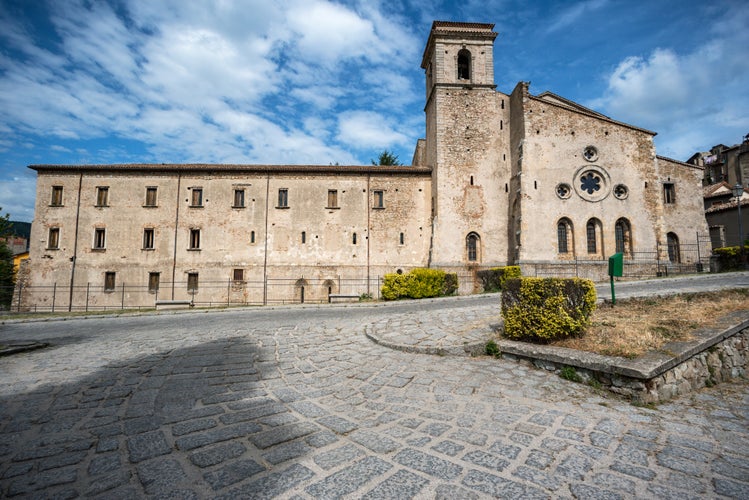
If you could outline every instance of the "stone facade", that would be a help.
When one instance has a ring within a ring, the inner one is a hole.
[[[41,286],[69,287],[63,301],[102,307],[126,302],[124,283],[151,288],[152,296],[143,305],[158,299],[238,302],[319,301],[342,290],[342,280],[357,281],[345,293],[372,293],[381,274],[420,267],[436,267],[470,276],[475,270],[510,264],[553,263],[582,260],[600,263],[617,250],[633,261],[640,252],[657,252],[664,260],[681,260],[677,243],[707,229],[701,203],[701,168],[656,156],[652,132],[624,124],[548,92],[534,96],[523,81],[509,94],[495,90],[493,67],[494,32],[491,24],[434,22],[421,62],[426,76],[426,136],[416,146],[411,167],[215,165],[37,165],[37,196],[29,269],[23,301],[29,307],[49,305],[54,299]],[[199,285],[206,282],[229,283],[216,292]],[[268,288],[269,279],[284,280],[288,286]],[[472,291],[471,281],[462,281],[460,293]]]

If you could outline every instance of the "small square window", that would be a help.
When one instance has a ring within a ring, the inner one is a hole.
[[[203,188],[193,188],[191,196],[191,207],[203,207]]]
[[[146,195],[145,206],[150,207],[155,207],[157,204],[157,187],[146,187]]]
[[[188,273],[187,287],[188,291],[197,291],[198,289],[198,273]]]
[[[104,186],[96,187],[96,207],[104,207],[108,206],[108,197],[109,187]]]
[[[148,287],[149,292],[157,292],[159,288],[160,282],[160,273],[156,272],[149,272]]]
[[[243,281],[244,279],[244,270],[242,269],[233,269],[233,281]]]
[[[277,208],[288,208],[288,189],[284,188],[278,190],[278,203]]]
[[[154,249],[154,238],[155,230],[152,228],[145,228],[143,235],[143,249]]]
[[[233,208],[245,208],[245,189],[234,189],[234,197]]]
[[[63,202],[63,186],[52,186],[52,192],[50,204],[52,206],[62,206]]]
[[[99,250],[106,249],[106,228],[96,228],[95,230],[93,248]]]
[[[104,286],[104,290],[107,291],[114,291],[115,287],[116,273],[114,272],[106,272],[105,275]]]
[[[189,250],[196,250],[200,249],[200,229],[191,229],[190,233]]]
[[[49,229],[48,242],[47,249],[59,249],[59,242],[60,228],[54,227]]]
[[[373,208],[384,208],[384,191],[380,190],[375,190],[374,193],[374,197]]]
[[[327,208],[338,208],[338,205],[337,190],[328,190],[328,203]]]
[[[663,183],[663,188],[664,204],[675,204],[675,187],[673,183]]]

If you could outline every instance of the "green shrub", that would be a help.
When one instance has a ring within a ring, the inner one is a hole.
[[[548,341],[564,337],[581,335],[589,324],[590,316],[595,309],[596,297],[595,286],[592,281],[583,279],[533,278],[508,279],[502,291],[502,314],[505,320],[504,335],[510,338],[543,341]]]
[[[521,271],[519,266],[504,266],[476,272],[481,281],[484,292],[494,292],[501,291],[506,280],[521,277]]]
[[[731,247],[722,247],[713,249],[713,255],[718,256],[718,263],[720,271],[743,270],[743,265],[741,261],[741,252],[739,246],[735,246]],[[749,253],[749,247],[745,245],[745,253]]]
[[[583,381],[582,377],[577,373],[575,368],[570,366],[565,366],[560,369],[559,376],[563,379],[579,383]]]
[[[497,358],[501,358],[501,351],[499,345],[493,340],[489,340],[485,347],[485,354]]]
[[[382,297],[386,300],[394,300],[402,298],[427,298],[453,294],[457,288],[457,275],[453,273],[449,274],[437,269],[415,269],[407,274],[398,274],[394,273],[385,275],[381,293]]]

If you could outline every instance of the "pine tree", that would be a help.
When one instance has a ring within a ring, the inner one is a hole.
[[[377,161],[371,160],[372,165],[387,166],[401,166],[402,164],[399,160],[397,155],[392,152],[388,150],[384,150],[379,156]]]

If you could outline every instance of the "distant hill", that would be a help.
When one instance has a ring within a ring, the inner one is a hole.
[[[25,222],[14,221],[10,221],[12,233],[16,236],[23,237],[30,240],[31,223]]]

